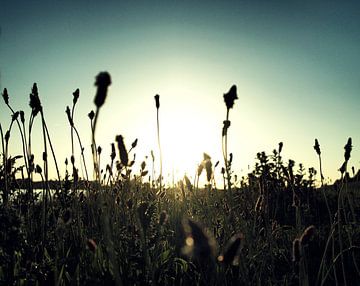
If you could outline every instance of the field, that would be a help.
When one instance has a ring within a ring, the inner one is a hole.
[[[84,147],[73,120],[75,108],[79,97],[79,91],[74,91],[72,108],[68,107],[66,113],[72,133],[72,157],[66,161],[66,174],[59,174],[55,184],[49,180],[48,162],[52,160],[58,164],[53,149],[36,84],[32,88],[30,99],[31,115],[28,123],[23,111],[15,111],[9,102],[7,91],[2,94],[12,119],[10,127],[5,131],[1,125],[2,157],[0,171],[1,204],[0,209],[0,285],[357,285],[360,280],[360,229],[359,225],[360,203],[359,175],[348,171],[348,162],[351,156],[352,142],[349,137],[344,149],[344,162],[341,169],[342,178],[332,185],[315,181],[316,176],[322,178],[320,144],[315,139],[314,154],[319,157],[319,170],[305,169],[291,160],[284,162],[282,156],[283,142],[270,154],[259,152],[252,172],[235,187],[232,167],[232,155],[227,152],[227,132],[230,127],[230,112],[237,97],[235,85],[224,96],[226,115],[222,132],[224,162],[214,164],[206,153],[198,169],[197,179],[193,183],[186,176],[172,187],[165,187],[161,174],[155,179],[152,167],[142,163],[140,172],[132,171],[133,162],[129,159],[136,150],[136,140],[128,150],[121,135],[117,135],[106,169],[102,172],[100,168],[101,148],[96,145],[96,127],[99,111],[104,103],[111,80],[108,73],[100,73],[96,80],[95,111],[88,114],[91,124],[93,166],[86,166],[84,156],[82,162],[74,162],[74,144]],[[44,145],[43,162],[33,162],[31,132],[35,117],[41,117]],[[24,153],[19,156],[11,156],[8,152],[11,130],[19,128]],[[214,176],[215,169],[220,163],[224,187],[218,189]],[[159,144],[161,150],[159,129],[161,125],[159,96],[155,96]],[[206,177],[206,187],[199,186],[199,176]],[[85,178],[79,177],[78,169],[82,166],[86,172]],[[42,182],[34,182],[34,173],[41,174]],[[40,186],[41,192],[34,190]]]

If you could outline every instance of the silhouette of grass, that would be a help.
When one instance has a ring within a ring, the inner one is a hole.
[[[350,137],[344,148],[344,162],[340,168],[341,178],[335,185],[326,185],[322,170],[320,144],[316,138],[314,147],[320,164],[320,187],[315,180],[316,171],[313,167],[306,171],[302,164],[296,165],[292,159],[284,163],[282,156],[283,142],[269,155],[262,151],[257,154],[254,168],[237,186],[231,178],[236,176],[231,169],[233,153],[228,154],[227,137],[230,125],[229,112],[237,98],[235,85],[224,96],[227,112],[222,132],[224,167],[217,171],[218,162],[213,165],[210,156],[205,153],[198,167],[193,184],[187,175],[174,186],[168,188],[163,180],[160,140],[159,97],[155,98],[157,113],[157,131],[160,154],[160,180],[155,179],[155,155],[151,152],[152,170],[149,176],[147,160],[141,161],[139,170],[135,170],[135,149],[138,143],[137,138],[127,149],[123,135],[117,135],[114,142],[110,142],[111,150],[109,163],[102,148],[96,145],[95,133],[99,111],[105,101],[111,80],[109,73],[103,72],[96,79],[95,112],[89,112],[94,173],[94,181],[89,180],[85,158],[85,149],[74,121],[75,109],[81,92],[75,89],[72,108],[66,107],[66,114],[71,132],[71,148],[70,163],[66,158],[64,179],[54,184],[49,180],[48,147],[52,150],[53,158],[57,168],[55,153],[50,138],[36,84],[32,88],[30,99],[31,115],[26,130],[24,112],[14,110],[9,103],[9,95],[6,88],[3,93],[4,102],[9,107],[11,119],[8,129],[4,130],[0,122],[2,157],[0,165],[0,285],[355,285],[360,278],[360,233],[359,224],[360,202],[358,174],[349,175],[347,168],[351,157],[352,141]],[[32,153],[32,129],[36,115],[40,115],[44,147],[41,161]],[[23,149],[22,156],[10,156],[8,147],[12,139],[14,125],[18,127]],[[84,174],[78,173],[74,133],[78,140]],[[215,171],[223,176],[225,192],[216,188]],[[199,185],[199,178],[203,173],[207,183],[204,188]],[[41,186],[41,193],[35,191],[35,186]],[[25,177],[21,163],[28,173]],[[40,178],[40,183],[33,179]]]

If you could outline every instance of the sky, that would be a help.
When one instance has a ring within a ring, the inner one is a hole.
[[[360,140],[359,110],[360,102],[360,3],[355,1],[127,1],[10,1],[0,0],[0,89],[8,88],[11,105],[17,110],[24,110],[28,121],[30,110],[28,104],[32,83],[37,83],[46,119],[63,176],[65,158],[71,156],[70,129],[65,112],[66,106],[72,104],[72,93],[76,88],[80,88],[80,98],[76,108],[74,121],[83,140],[87,157],[87,166],[91,166],[90,149],[91,139],[90,124],[87,114],[94,108],[95,76],[101,71],[109,71],[112,81],[106,101],[100,112],[96,138],[98,145],[103,146],[102,162],[107,163],[110,157],[110,145],[118,134],[122,134],[128,147],[137,137],[136,160],[140,164],[154,149],[157,172],[159,155],[156,136],[156,113],[154,95],[160,94],[160,131],[165,176],[180,178],[185,173],[192,178],[204,151],[211,156],[214,164],[219,159],[223,167],[221,148],[221,128],[227,112],[222,96],[236,83],[239,98],[230,112],[229,149],[234,155],[233,169],[239,178],[253,169],[257,152],[264,151],[270,154],[280,141],[284,143],[283,154],[284,160],[293,159],[298,163],[318,169],[318,159],[313,148],[314,139],[318,138],[322,151],[323,171],[326,178],[337,179],[348,137],[352,137],[354,146],[350,163],[356,170],[360,168],[360,152],[357,147]],[[42,148],[40,121],[38,117],[33,135],[35,159],[40,165]],[[0,104],[0,121],[4,131],[10,125],[10,114],[5,105]],[[21,154],[20,138],[16,132],[10,138],[12,155]],[[80,152],[77,148],[76,159],[79,163]]]

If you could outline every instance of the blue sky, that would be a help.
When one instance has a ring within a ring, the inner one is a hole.
[[[226,113],[222,97],[232,84],[237,84],[239,98],[230,114],[232,123],[229,133],[229,150],[234,153],[234,169],[239,174],[245,174],[254,163],[255,153],[264,150],[268,152],[277,147],[278,142],[284,141],[284,159],[292,158],[308,167],[317,167],[317,159],[312,147],[317,137],[323,150],[324,172],[326,177],[336,178],[343,159],[343,148],[350,135],[354,146],[351,162],[358,170],[360,166],[360,156],[357,147],[360,137],[358,109],[360,105],[360,6],[359,2],[322,1],[102,1],[2,1],[0,5],[0,88],[8,88],[11,103],[15,109],[23,109],[29,116],[28,97],[33,82],[37,82],[42,102],[59,161],[63,161],[71,154],[70,131],[65,113],[66,106],[71,104],[73,91],[79,87],[81,92],[75,119],[88,151],[90,166],[90,133],[87,113],[94,108],[92,101],[95,93],[94,78],[99,71],[108,70],[113,80],[107,101],[100,114],[97,137],[98,143],[103,146],[105,158],[110,152],[110,144],[117,134],[122,134],[128,144],[139,137],[137,156],[139,163],[153,150],[157,152],[154,95],[159,92],[161,104],[160,113],[165,172],[192,175],[204,152],[210,154],[214,161],[221,160],[221,127]],[[0,105],[0,121],[4,129],[8,127],[10,117],[4,105]],[[13,154],[21,152],[19,139],[11,137]],[[38,141],[36,158],[41,162],[42,143]],[[34,140],[41,135],[34,133]]]

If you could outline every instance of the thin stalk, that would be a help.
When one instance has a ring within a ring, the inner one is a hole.
[[[162,189],[162,152],[160,140],[160,135],[159,118],[159,108],[157,108],[157,137],[159,150],[160,156],[160,192]]]

